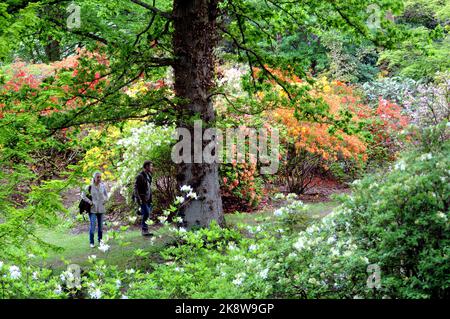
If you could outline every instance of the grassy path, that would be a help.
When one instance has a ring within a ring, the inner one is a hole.
[[[88,256],[94,255],[105,260],[106,264],[116,265],[121,268],[135,267],[137,259],[134,252],[137,248],[149,253],[146,260],[142,259],[148,263],[148,257],[154,261],[158,261],[159,256],[158,252],[172,241],[159,231],[155,231],[155,237],[145,237],[141,236],[140,230],[135,228],[121,233],[123,236],[122,242],[127,244],[120,245],[115,239],[110,244],[110,250],[105,253],[96,248],[90,248],[87,231],[79,234],[71,234],[69,229],[61,228],[41,230],[38,235],[47,242],[62,248],[62,250],[57,252],[51,250],[44,259],[38,259],[37,262],[55,270],[60,271],[66,268],[65,261],[69,263],[75,263],[81,266],[88,264]],[[225,216],[227,225],[235,225],[239,223],[254,225],[265,222],[270,222],[270,218],[273,218],[273,207],[253,213],[244,213],[228,214]],[[333,201],[308,204],[311,215],[317,217],[322,217],[330,212],[337,206],[337,202]],[[107,227],[104,236],[107,234]]]

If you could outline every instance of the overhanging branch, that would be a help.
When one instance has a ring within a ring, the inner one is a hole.
[[[173,19],[172,14],[168,12],[165,12],[155,7],[144,2],[140,0],[129,0],[132,2],[138,5],[155,13],[167,19]]]

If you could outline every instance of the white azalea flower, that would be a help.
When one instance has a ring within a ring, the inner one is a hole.
[[[339,256],[339,250],[338,250],[334,247],[332,247],[331,250],[330,249],[332,255],[335,256]]]
[[[275,212],[274,210],[274,215],[278,217],[283,215],[283,211],[281,207],[279,210],[278,208]]]
[[[294,252],[293,252],[289,254],[288,257],[288,258],[293,259],[297,257],[297,254]]]
[[[137,219],[137,217],[135,216],[130,216],[128,219],[130,223],[135,223]]]
[[[193,199],[197,200],[198,198],[197,194],[194,192],[190,191],[187,195],[187,197],[189,197]]]
[[[180,217],[177,217],[172,220],[176,223],[182,223],[183,221],[184,220]]]
[[[237,274],[235,279],[231,282],[237,286],[240,286],[242,284],[245,277],[245,274],[244,273],[241,273]]]
[[[35,271],[35,272],[32,273],[32,276],[33,280],[37,280],[39,276],[39,273]]]
[[[274,195],[274,199],[276,200],[280,200],[285,199],[285,195],[282,193],[277,193]]]
[[[191,186],[187,185],[184,185],[179,189],[183,192],[192,192],[193,190]]]
[[[13,265],[9,268],[10,276],[13,279],[17,279],[21,277],[21,272],[19,268],[19,267]]]
[[[110,246],[103,242],[101,242],[98,248],[101,251],[105,253],[106,252],[110,249]]]
[[[3,268],[4,262],[2,261],[0,261],[0,270]]]
[[[89,295],[91,299],[100,299],[102,297],[102,293],[100,289],[97,288],[96,290],[90,292]]]
[[[130,275],[135,273],[135,271],[132,267],[131,269],[126,269],[125,272],[126,274]]]
[[[406,169],[406,165],[404,161],[399,161],[399,162],[395,164],[394,168],[397,170],[405,171],[404,170]]]
[[[167,219],[167,217],[165,216],[159,216],[158,219],[161,223],[164,223]]]
[[[333,244],[336,240],[337,239],[333,236],[331,236],[327,241],[328,244]]]
[[[297,194],[293,193],[289,193],[286,197],[286,199],[290,200],[293,199],[297,199],[298,195],[297,197]]]
[[[423,161],[427,160],[431,160],[433,156],[432,155],[431,153],[427,153],[422,155],[421,154],[420,160]]]
[[[129,299],[128,296],[124,295],[123,296],[122,294],[121,299]]]
[[[259,273],[259,275],[262,279],[266,279],[268,276],[269,269],[267,268],[263,270]]]
[[[294,248],[300,251],[305,248],[305,245],[304,238],[300,237],[298,241],[294,244]]]
[[[62,293],[62,289],[61,285],[58,284],[55,289],[54,292],[54,293],[58,295]]]
[[[345,257],[349,257],[353,254],[351,250],[348,250],[344,252],[343,255]]]
[[[251,244],[253,245],[249,246],[249,251],[253,251],[257,249],[258,248],[257,245]]]
[[[177,196],[176,198],[176,202],[180,204],[182,204],[185,200],[185,198],[181,196]]]

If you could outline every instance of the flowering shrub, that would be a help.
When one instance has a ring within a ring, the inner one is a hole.
[[[128,291],[128,296],[135,298],[187,298],[263,298],[275,296],[289,296],[284,292],[294,290],[289,284],[285,274],[290,272],[287,266],[286,260],[295,258],[292,248],[292,222],[296,220],[296,231],[305,230],[308,219],[307,207],[298,201],[293,201],[288,207],[276,212],[275,219],[272,224],[266,223],[256,226],[238,225],[238,229],[223,229],[214,224],[208,229],[201,229],[195,232],[178,233],[182,244],[168,248],[162,254],[167,263],[158,266],[152,274],[146,275],[143,283]],[[244,232],[250,236],[243,236]]]
[[[410,79],[405,79],[394,77],[387,77],[375,81],[363,83],[361,87],[369,104],[377,104],[380,98],[394,102],[402,106],[404,102],[409,96],[414,95],[417,89],[418,81]]]
[[[291,109],[277,108],[273,114],[273,120],[285,126],[282,142],[286,151],[285,160],[282,171],[282,179],[287,185],[290,192],[302,193],[312,186],[313,177],[323,169],[328,170],[331,164],[338,161],[350,166],[355,165],[360,165],[367,160],[367,148],[365,138],[358,134],[350,134],[327,123],[312,122],[307,120],[298,120],[295,116],[295,111]],[[355,123],[360,122],[364,119],[362,115],[367,108],[354,93],[352,89],[339,81],[329,82],[325,77],[316,83],[316,95],[321,98],[329,105],[331,114],[337,118],[344,113],[351,114]]]
[[[425,127],[438,124],[445,120],[450,120],[450,72],[444,72],[438,76],[436,83],[432,84],[422,84],[418,85],[417,90],[414,94],[409,94],[404,103],[404,105],[412,119],[413,123],[421,127]]]
[[[363,83],[362,88],[370,105],[376,106],[380,100],[395,102],[397,105],[402,106],[403,110],[411,120],[411,123],[423,127],[432,125],[436,125],[446,119],[448,120],[450,115],[449,107],[450,77],[449,72],[438,72],[434,82],[424,83],[410,79],[390,78],[386,78],[373,82]]]
[[[353,195],[343,199],[343,205],[337,212],[324,218],[319,227],[313,226],[300,235],[294,246],[298,251],[300,261],[309,267],[303,268],[294,284],[304,288],[308,297],[351,298],[355,297],[378,298],[384,297],[395,298],[445,298],[449,296],[449,285],[445,276],[449,273],[448,250],[450,246],[449,227],[449,155],[449,142],[438,142],[438,133],[433,133],[419,149],[404,155],[394,166],[389,174],[371,176],[355,183]],[[369,289],[366,284],[368,276],[367,267],[368,263],[378,265],[381,270],[381,280],[379,288]]]
[[[184,245],[169,248],[165,253],[167,263],[145,279],[146,285],[140,285],[129,294],[141,298],[156,296],[214,298],[258,298],[277,297],[326,298],[415,298],[448,297],[449,287],[445,277],[449,270],[446,256],[449,247],[448,182],[449,147],[448,142],[444,144],[429,143],[423,148],[404,155],[388,175],[371,176],[354,184],[354,195],[343,198],[343,205],[335,212],[304,230],[301,225],[294,232],[289,226],[290,215],[299,212],[307,213],[307,208],[297,201],[274,212],[277,221],[272,228],[268,223],[255,226],[239,226],[250,235],[246,238],[235,232],[214,227],[194,233],[188,233],[183,237]],[[377,264],[381,270],[381,283],[368,287],[371,264]]]
[[[3,299],[30,298],[50,298],[54,299],[67,297],[62,290],[60,281],[58,277],[53,276],[52,271],[47,269],[41,269],[37,267],[27,266],[18,266],[15,264],[11,264],[0,261],[0,298]]]
[[[220,175],[222,178],[221,182],[222,200],[226,209],[234,208],[234,210],[247,211],[254,209],[260,202],[262,197],[262,189],[263,185],[261,177],[258,176],[256,163],[242,163],[238,164],[234,162],[231,164],[222,164],[219,168]]]
[[[406,129],[411,119],[405,114],[400,106],[387,100],[380,98],[376,107],[372,112],[367,115],[369,122],[367,128],[371,134],[371,138],[368,144],[368,154],[369,162],[374,163],[378,165],[395,160],[398,153],[403,147],[401,139],[401,132]]]
[[[92,173],[97,170],[101,169],[106,180],[115,180],[117,177],[115,172],[117,163],[120,159],[120,150],[117,144],[122,135],[118,127],[110,126],[101,126],[99,127],[90,129],[86,137],[81,140],[81,147],[86,150],[81,160],[76,165],[81,167],[81,171],[86,178],[85,183],[89,184],[91,179]]]
[[[120,188],[121,192],[127,200],[130,200],[134,185],[134,181],[136,176],[142,168],[142,165],[145,160],[151,160],[154,166],[153,185],[156,189],[154,196],[156,203],[155,207],[163,208],[171,204],[176,194],[175,166],[170,158],[171,154],[171,148],[174,141],[174,131],[173,127],[159,126],[152,124],[147,124],[142,126],[131,128],[130,135],[122,139],[117,142],[123,154],[122,160],[117,164],[118,180],[116,187]]]
[[[149,273],[131,268],[121,271],[115,266],[108,266],[94,255],[90,257],[91,265],[81,276],[81,288],[70,288],[71,276],[65,272],[59,278],[46,271],[0,263],[1,280],[10,288],[5,298],[36,296],[41,297],[116,298],[448,298],[450,289],[446,276],[449,272],[448,253],[450,243],[449,230],[449,142],[439,139],[445,126],[426,131],[418,148],[402,156],[387,174],[372,175],[353,183],[353,195],[341,197],[342,205],[320,221],[314,221],[308,213],[308,206],[297,200],[295,194],[274,194],[274,200],[288,200],[287,206],[275,210],[272,217],[261,217],[258,224],[252,226],[239,224],[234,228],[221,228],[213,223],[211,227],[192,231],[171,228],[164,219],[166,234],[174,239],[174,243],[160,252],[163,262],[146,266],[153,270]],[[181,189],[184,196],[176,199],[177,205],[196,197],[189,185]],[[369,269],[380,268],[379,281],[372,285]],[[27,283],[26,275],[45,279]],[[136,257],[145,256],[146,251],[136,250]],[[108,251],[109,245],[105,243],[102,249]]]

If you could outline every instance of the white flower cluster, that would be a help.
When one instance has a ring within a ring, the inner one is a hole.
[[[19,267],[14,265],[13,265],[9,267],[9,271],[11,279],[19,279],[22,275]]]
[[[259,272],[259,276],[263,279],[267,279],[269,271],[269,269],[267,268]]]
[[[179,189],[183,192],[187,193],[186,197],[197,200],[198,198],[197,194],[193,191],[192,187],[188,185],[184,185]],[[183,201],[184,203],[184,200]]]
[[[100,299],[102,297],[102,293],[100,289],[99,288],[95,288],[91,290],[88,293],[90,298],[93,299]]]
[[[287,206],[283,207],[280,208],[274,211],[274,215],[278,217],[289,214],[293,214],[297,213],[304,212],[306,211],[308,207],[301,201],[299,200],[294,200],[292,203]]]
[[[294,200],[298,198],[298,195],[294,193],[289,193],[286,197],[287,200]]]
[[[108,251],[110,248],[110,246],[103,241],[101,241],[99,246],[98,249],[104,253]]]
[[[397,170],[404,171],[406,168],[406,162],[405,164],[404,160],[401,160],[399,161],[395,164],[394,169]]]
[[[234,285],[238,286],[242,285],[243,282],[246,277],[246,274],[241,272],[242,273],[238,273],[235,278],[232,282]]]
[[[282,200],[286,198],[284,194],[282,193],[276,193],[275,195],[274,193],[273,199],[276,200]]]
[[[123,156],[122,161],[118,163],[118,182],[114,187],[114,189],[119,189],[125,198],[132,198],[125,193],[128,189],[127,186],[132,184],[137,173],[142,166],[143,160],[151,159],[153,154],[163,147],[169,147],[174,140],[175,127],[163,126],[157,126],[151,123],[142,126],[131,128],[129,136],[118,141],[117,143],[123,150]]]
[[[222,78],[218,82],[218,86],[223,87],[228,94],[238,94],[242,91],[241,78],[246,72],[245,66],[241,64],[238,64],[231,67],[223,68],[222,72]]]
[[[336,233],[335,228],[336,224],[334,219],[340,214],[346,214],[350,211],[339,209],[323,218],[319,224],[310,226],[303,232],[301,232],[299,238],[293,245],[296,250],[300,252],[307,251],[313,251],[316,249],[329,249],[331,257],[347,257],[352,256],[357,249],[358,248],[351,238],[345,241],[340,238],[338,233]],[[345,227],[349,227],[348,223],[344,223]]]
[[[430,153],[424,153],[426,154],[422,154],[420,157],[421,162],[422,161],[431,160],[433,157],[434,156]]]

